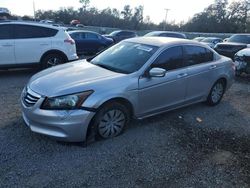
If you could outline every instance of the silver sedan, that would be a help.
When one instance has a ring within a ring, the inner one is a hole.
[[[234,76],[234,65],[230,59],[219,55],[214,51],[205,45],[190,40],[169,38],[153,37],[140,37],[126,40],[117,44],[91,59],[83,60],[54,67],[43,71],[33,76],[23,91],[21,98],[23,119],[33,132],[51,136],[61,140],[73,142],[84,141],[91,136],[103,138],[112,138],[122,133],[131,118],[142,119],[157,114],[196,103],[205,101],[212,106],[217,105],[221,100],[226,90],[231,86]]]

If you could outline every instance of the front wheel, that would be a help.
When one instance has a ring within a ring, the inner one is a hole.
[[[212,87],[206,102],[207,102],[207,104],[211,106],[215,106],[215,105],[219,104],[224,94],[226,87],[225,89],[226,85],[225,82],[223,80],[219,80],[212,86],[214,87]]]
[[[114,102],[106,105],[101,108],[97,113],[94,119],[94,123],[93,125],[97,135],[98,136],[105,139],[115,137],[121,134],[124,130],[130,119],[130,117],[128,109],[123,105],[119,103]]]

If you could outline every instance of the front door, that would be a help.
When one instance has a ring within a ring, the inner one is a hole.
[[[151,66],[150,69],[156,67],[160,68],[164,68],[167,72],[164,77],[148,77],[142,76],[139,80],[139,109],[140,113],[139,116],[146,116],[176,107],[182,105],[185,101],[187,85],[187,70],[183,64],[183,51],[182,47],[176,46],[178,47],[172,47],[162,52]]]

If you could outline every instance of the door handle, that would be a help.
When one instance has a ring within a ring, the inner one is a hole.
[[[46,43],[42,43],[42,44],[39,45],[41,46],[46,46],[50,45]]]
[[[214,65],[211,65],[209,69],[212,70],[210,69],[214,69],[218,66]]]
[[[189,74],[186,73],[182,73],[180,74],[176,77],[181,78],[185,77]]]
[[[1,46],[6,47],[12,47],[14,45],[10,44],[4,44]]]

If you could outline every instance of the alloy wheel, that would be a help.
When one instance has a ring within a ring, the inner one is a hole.
[[[62,63],[60,59],[56,57],[52,57],[54,58],[50,58],[47,62],[47,65],[48,67],[55,66]]]

